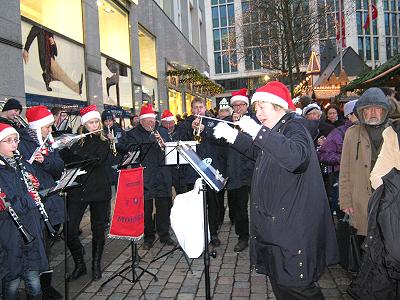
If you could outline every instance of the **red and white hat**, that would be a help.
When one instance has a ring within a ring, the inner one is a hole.
[[[278,81],[272,81],[257,89],[251,100],[252,105],[255,102],[259,101],[263,102],[267,102],[278,105],[286,109],[296,110],[296,108],[292,101],[290,92],[286,86],[282,83]]]
[[[82,125],[86,123],[88,121],[92,119],[97,119],[101,120],[101,116],[97,109],[96,105],[90,105],[80,109],[81,123]]]
[[[238,101],[242,101],[249,105],[249,98],[247,96],[247,88],[243,88],[238,91],[234,92],[232,92],[232,96],[230,100],[230,104],[233,105],[234,102]]]
[[[155,119],[156,117],[156,115],[151,104],[146,104],[142,106],[140,111],[139,120],[146,118],[150,118],[150,117]]]
[[[163,121],[174,121],[174,115],[170,112],[172,111],[166,110],[164,110],[162,114],[161,119]]]
[[[17,134],[17,138],[19,139],[19,134],[13,127],[9,125],[4,123],[0,123],[0,141],[4,139],[8,136],[12,134]]]
[[[53,115],[47,107],[42,105],[38,105],[40,106],[34,106],[27,109],[26,113],[26,117],[29,124],[29,128],[34,129],[39,129],[51,123],[55,120]]]

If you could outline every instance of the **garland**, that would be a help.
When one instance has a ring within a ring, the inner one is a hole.
[[[179,83],[186,84],[190,83],[194,85],[194,87],[203,89],[201,90],[208,95],[213,96],[217,94],[220,94],[224,92],[224,88],[212,81],[208,78],[195,69],[191,68],[181,70],[168,70],[166,74],[169,76],[176,76],[180,77]]]

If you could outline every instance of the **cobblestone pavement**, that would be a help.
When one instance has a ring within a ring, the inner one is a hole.
[[[87,254],[88,275],[83,276],[70,284],[70,292],[71,298],[84,300],[91,299],[176,299],[180,300],[199,299],[205,299],[204,266],[202,257],[190,261],[191,265],[191,271],[182,251],[176,250],[154,262],[150,261],[171,251],[174,247],[162,245],[158,240],[149,251],[142,250],[142,242],[138,242],[138,252],[141,258],[139,265],[157,276],[158,281],[150,274],[144,273],[137,283],[133,284],[125,279],[118,277],[108,283],[101,290],[100,285],[114,274],[130,264],[131,260],[131,247],[127,241],[113,240],[108,239],[103,259],[103,278],[96,282],[91,282],[90,262]],[[275,299],[270,285],[264,276],[249,271],[249,256],[248,249],[240,253],[234,253],[233,248],[237,241],[234,226],[224,222],[219,234],[222,244],[217,249],[217,258],[211,258],[210,265],[211,291],[212,299],[218,300],[225,299]],[[326,299],[351,299],[345,292],[351,279],[350,274],[337,265],[329,268],[319,282]],[[64,273],[63,242],[57,242],[53,250],[54,285],[62,292],[64,288]],[[88,216],[86,214],[82,224],[83,233],[82,237],[87,253],[91,253],[90,249],[91,243],[90,228]],[[69,259],[70,268],[73,269],[73,260]],[[132,274],[128,272],[127,277],[132,279]],[[140,275],[140,270],[136,269]]]

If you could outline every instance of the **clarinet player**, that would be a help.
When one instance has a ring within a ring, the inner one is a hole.
[[[86,209],[89,205],[90,211],[90,220],[93,239],[92,240],[92,278],[95,282],[102,277],[101,266],[101,260],[105,242],[105,230],[108,217],[108,209],[111,198],[111,185],[104,166],[110,151],[108,142],[102,132],[102,126],[100,113],[96,109],[96,105],[90,105],[80,110],[81,125],[77,133],[82,134],[93,132],[93,134],[87,135],[68,149],[63,154],[65,163],[74,162],[91,159],[96,160],[86,168],[87,174],[79,176],[77,182],[83,185],[70,191],[68,195],[68,214],[69,218],[68,245],[76,267],[70,275],[70,280],[74,280],[87,273],[87,269],[84,259],[84,249],[79,239],[79,226]]]
[[[29,173],[27,174],[37,188],[39,183],[33,175],[33,171],[27,163],[17,161],[15,155],[19,141],[19,135],[15,129],[9,125],[0,123],[0,187],[2,191],[2,198],[13,207],[13,209],[18,216],[22,225],[29,230],[30,235],[34,238],[32,242],[26,244],[16,225],[7,213],[5,205],[0,205],[0,232],[5,233],[0,235],[0,248],[5,252],[7,259],[6,259],[5,274],[2,280],[3,292],[3,297],[8,300],[19,299],[18,290],[21,281],[24,280],[27,299],[42,299],[39,275],[41,272],[48,271],[48,262],[45,250],[43,235],[43,225],[39,211],[35,202],[39,200],[37,195],[34,191],[28,192],[22,173],[19,168],[19,163],[23,165]]]

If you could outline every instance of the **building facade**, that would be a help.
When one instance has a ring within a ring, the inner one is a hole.
[[[223,86],[227,92],[245,87],[249,88],[251,91],[263,84],[269,79],[269,70],[265,63],[263,55],[259,49],[260,42],[253,44],[253,34],[248,34],[241,38],[237,38],[244,31],[242,27],[249,26],[253,28],[262,28],[256,30],[257,38],[268,43],[269,27],[268,22],[260,17],[250,9],[252,0],[205,0],[206,12],[206,23],[210,25],[207,30],[207,41],[210,48],[208,55],[208,60],[210,67],[211,77]],[[339,19],[339,11],[341,7],[343,18],[342,36],[343,48],[352,47],[369,66],[379,65],[398,53],[399,43],[399,22],[400,0],[339,0],[313,0],[309,0],[308,4],[309,12],[316,11],[318,15],[324,15],[319,20],[319,38],[316,38],[310,46],[309,52],[304,54],[304,63],[307,64],[312,50],[316,51],[318,59],[330,44],[335,48],[337,57],[340,48]],[[367,5],[372,4],[373,16],[372,27],[373,35],[370,34],[370,27],[365,25],[369,10]],[[236,57],[233,50],[236,46],[245,50],[242,58]],[[218,95],[217,100],[230,94],[229,93]],[[326,66],[330,61],[320,64]],[[306,70],[306,65],[301,69]],[[274,49],[269,52],[273,53]]]
[[[12,97],[19,99],[28,106],[36,105],[80,107],[89,104],[96,104],[101,108],[110,108],[125,117],[131,112],[138,111],[143,103],[152,102],[157,112],[169,108],[175,113],[182,113],[186,111],[185,99],[195,95],[205,97],[192,90],[190,86],[171,83],[167,75],[167,70],[189,66],[201,72],[209,72],[206,53],[207,49],[205,27],[204,4],[202,0],[59,0],[0,0],[0,64],[0,101]]]

